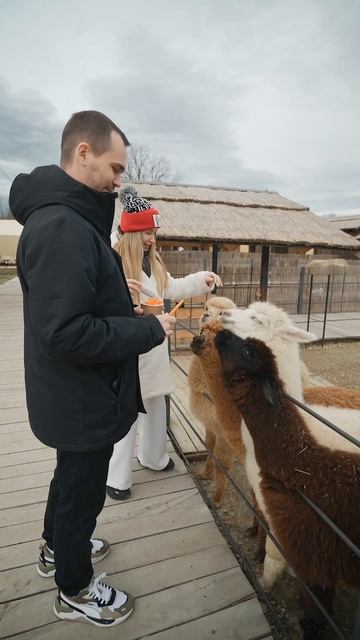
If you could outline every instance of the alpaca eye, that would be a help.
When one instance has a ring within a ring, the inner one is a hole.
[[[251,348],[249,347],[244,347],[243,350],[243,356],[247,358],[249,358],[252,354]]]

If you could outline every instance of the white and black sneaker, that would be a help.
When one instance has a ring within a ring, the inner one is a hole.
[[[40,576],[45,578],[54,576],[56,571],[55,564],[54,551],[50,549],[46,543],[40,544],[40,553],[37,567],[37,571]],[[90,541],[92,545],[91,558],[92,564],[99,562],[107,556],[110,550],[110,545],[105,539],[91,539]]]
[[[75,620],[82,619],[96,626],[103,627],[111,627],[123,622],[130,616],[134,609],[134,599],[132,595],[114,588],[100,581],[106,575],[105,573],[93,578],[89,585],[74,596],[66,596],[60,589],[54,604],[54,614],[61,619],[70,620]]]

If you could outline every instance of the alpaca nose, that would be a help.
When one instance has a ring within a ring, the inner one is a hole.
[[[192,350],[195,354],[199,354],[201,351],[204,344],[205,340],[203,336],[195,336],[192,341],[190,346]]]
[[[231,311],[226,311],[226,310],[221,313],[221,320],[223,324],[228,323],[226,322],[231,322]]]

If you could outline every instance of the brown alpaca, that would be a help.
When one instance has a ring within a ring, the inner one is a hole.
[[[214,404],[207,384],[206,377],[203,372],[198,358],[194,356],[191,361],[188,378],[190,407],[191,412],[205,427],[205,448],[217,457],[227,471],[231,469],[235,461],[235,454],[223,436],[222,426],[219,422]],[[227,297],[213,296],[206,301],[203,313],[199,320],[200,330],[210,320],[215,319],[219,320],[223,311],[229,309],[236,308],[234,302]],[[215,491],[213,499],[216,506],[220,506],[225,488],[225,478],[223,473],[213,462],[212,455],[208,455],[205,469],[201,476],[206,479],[214,475],[215,483]]]
[[[360,410],[360,391],[341,387],[329,386],[327,387],[308,387],[304,389],[304,398],[306,404],[328,406]]]
[[[194,365],[195,371],[199,366],[202,375],[197,377],[205,382],[205,388],[213,401],[208,400],[211,407],[208,415],[212,416],[212,421],[208,422],[207,437],[209,443],[213,446],[213,436],[215,436],[214,453],[220,460],[227,471],[231,468],[236,457],[243,464],[245,457],[245,452],[241,434],[241,416],[236,408],[231,404],[229,394],[223,383],[220,364],[219,356],[215,348],[213,339],[206,342],[209,348],[204,348],[204,338],[200,336],[194,338],[191,345],[193,352],[197,356],[197,345],[201,343],[201,359],[197,359]],[[221,469],[214,465],[214,469],[216,484],[216,492],[214,496],[214,502],[219,505],[223,497],[225,485],[225,477]],[[220,321],[213,320],[203,326],[202,332],[206,335],[211,334],[213,338],[218,330],[223,328]],[[207,471],[212,468],[208,465]]]
[[[300,579],[313,589],[322,602],[331,608],[334,591],[340,582],[360,588],[360,560],[302,498],[299,491],[309,498],[359,547],[360,543],[360,520],[358,516],[358,508],[360,496],[360,450],[346,441],[337,449],[324,446],[311,429],[310,422],[285,395],[283,383],[280,379],[274,356],[269,347],[259,340],[252,338],[243,339],[223,329],[214,340],[220,356],[224,382],[233,403],[242,415],[252,439],[257,462],[260,470],[258,486],[267,520],[273,533],[283,549],[288,562]],[[320,622],[312,611],[307,610],[305,624],[320,627]],[[352,433],[359,429],[359,423]]]

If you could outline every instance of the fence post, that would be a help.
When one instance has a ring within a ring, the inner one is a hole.
[[[360,640],[360,600],[359,602],[355,620],[355,624],[353,640]]]
[[[322,342],[322,346],[323,346],[325,334],[326,326],[327,314],[328,306],[329,294],[330,284],[331,274],[328,275],[327,287],[325,304],[324,319],[323,327]]]
[[[270,252],[270,246],[263,245],[261,251],[261,262],[260,281],[260,285],[261,301],[267,301],[268,293],[269,264]]]
[[[248,286],[247,304],[249,307],[250,301],[251,303],[252,286],[253,280],[254,264],[254,260],[252,257],[250,260],[250,283]]]
[[[341,306],[340,310],[342,313],[343,309],[343,301],[344,293],[345,283],[346,275],[346,271],[344,271],[343,281],[342,285],[341,300]]]
[[[312,297],[313,283],[313,274],[311,274],[310,283],[310,287],[309,298],[308,307],[307,326],[307,331],[309,331],[310,322],[311,306]]]
[[[303,265],[300,270],[299,283],[299,290],[298,299],[297,310],[297,314],[302,314],[303,310],[304,293],[305,273],[305,268]]]
[[[219,243],[215,241],[214,240],[212,247],[212,271],[216,273],[218,273],[218,259]],[[216,288],[217,290],[216,284],[212,292],[214,294],[216,294]]]

